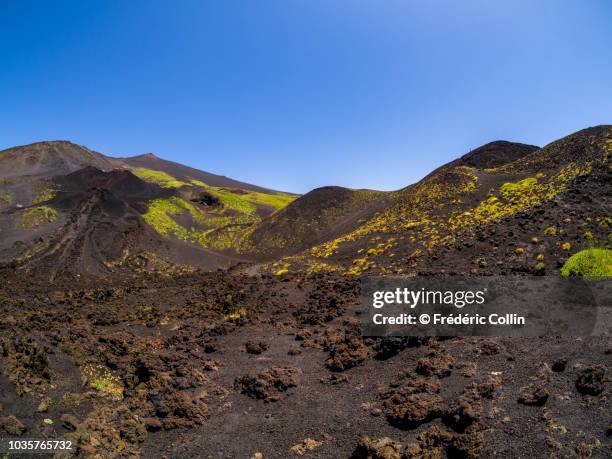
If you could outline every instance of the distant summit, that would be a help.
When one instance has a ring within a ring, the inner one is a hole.
[[[458,161],[468,166],[480,168],[488,168],[495,167],[512,162],[520,158],[530,155],[540,149],[537,146],[500,140],[498,140],[486,144],[471,151],[461,157]]]
[[[47,141],[35,143],[28,145],[15,147],[0,151],[0,177],[4,178],[28,175],[44,175],[48,176],[68,174],[87,166],[92,166],[101,170],[108,171],[120,166],[120,162],[114,159],[93,151],[85,147],[63,140],[57,141]]]
[[[119,158],[110,157],[65,140],[44,141],[22,146],[13,147],[0,152],[0,178],[6,178],[24,176],[48,176],[65,175],[88,166],[104,171],[108,171],[125,168],[129,169],[140,168],[163,172],[183,181],[197,180],[211,186],[235,188],[267,193],[275,193],[276,191],[207,172],[162,159],[151,152],[131,157]]]
[[[192,180],[197,180],[212,186],[243,189],[253,191],[268,193],[275,193],[276,191],[255,185],[235,180],[234,179],[200,170],[160,158],[152,153],[148,152],[137,156],[121,158],[122,163],[129,167],[151,169],[166,173],[174,177],[179,180],[187,181]]]

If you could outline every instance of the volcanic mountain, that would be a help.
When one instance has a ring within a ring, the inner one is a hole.
[[[495,142],[476,149],[469,154],[438,169],[417,183],[388,195],[384,207],[353,230],[282,261],[284,268],[337,271],[358,275],[365,273],[444,273],[484,274],[518,272],[556,273],[571,254],[585,247],[610,245],[610,182],[610,153],[612,149],[612,126],[599,126],[586,129],[549,144],[542,148],[504,142]],[[288,213],[292,206],[299,205],[301,197],[283,211]]]
[[[306,194],[253,227],[246,235],[244,242],[252,254],[265,256],[292,255],[304,250],[351,233],[367,223],[391,206],[402,206],[402,202],[409,202],[415,198],[413,194],[417,184],[394,192],[386,192],[370,190],[354,190],[333,186],[316,189]],[[469,168],[486,168],[506,164],[535,152],[539,148],[534,146],[503,141],[496,141],[485,145],[434,171],[422,183],[436,181],[452,183],[454,171]],[[323,258],[328,258],[331,253],[323,249]]]
[[[610,298],[599,278],[612,275],[611,169],[612,126],[584,129],[541,148],[496,140],[440,167],[416,183],[394,192],[323,187],[299,197],[198,171],[148,155],[132,158],[111,158],[67,142],[47,142],[0,152],[0,437],[11,439],[71,440],[76,457],[294,458],[399,458],[611,457],[610,340],[609,336],[443,336],[385,337],[363,336],[361,278],[368,275],[436,276],[517,274],[525,278],[534,275],[593,277],[593,297]],[[604,330],[610,324],[603,313],[596,324]],[[584,311],[579,308],[575,319],[582,322]]]
[[[165,160],[158,157],[151,153],[147,153],[142,155],[131,157],[121,159],[121,162],[128,167],[143,170],[153,170],[163,172],[171,176],[180,181],[188,182],[195,180],[206,183],[207,185],[219,187],[239,189],[258,192],[275,194],[277,192],[273,190],[242,182],[227,177],[209,173],[174,162]]]
[[[13,148],[0,152],[0,259],[3,263],[52,278],[62,271],[81,276],[104,276],[120,270],[156,269],[160,266],[181,266],[222,267],[241,260],[239,254],[226,254],[237,231],[254,223],[294,199],[295,195],[278,192],[184,166],[148,154],[130,158],[112,158],[66,141],[55,141]]]
[[[397,191],[354,190],[334,186],[319,188],[301,196],[275,191],[201,171],[148,154],[129,158],[112,158],[68,142],[46,142],[0,151],[1,260],[17,269],[26,268],[35,272],[44,265],[37,260],[67,253],[67,238],[71,239],[71,255],[59,258],[79,274],[99,275],[132,266],[135,258],[144,270],[159,266],[181,266],[222,267],[243,261],[276,262],[260,269],[286,272],[296,270],[341,272],[347,274],[447,271],[483,274],[508,271],[539,272],[558,270],[570,254],[587,245],[607,245],[610,201],[608,183],[612,127],[600,126],[578,132],[542,148],[499,140],[486,144],[433,171],[421,181]],[[97,234],[104,234],[104,245]]]
[[[63,175],[80,169],[87,166],[92,166],[104,171],[111,170],[119,166],[119,162],[87,148],[67,141],[46,141],[29,145],[10,148],[0,152],[0,177],[7,178],[26,176],[50,176]]]

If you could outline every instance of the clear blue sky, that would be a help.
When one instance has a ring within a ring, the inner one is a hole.
[[[113,156],[134,155],[151,151],[167,159],[264,186],[298,192],[329,184],[394,190],[413,182],[440,165],[481,144],[498,139],[543,144],[587,126],[612,122],[612,1],[503,1],[270,0],[252,1],[156,0],[53,1],[0,0],[0,149],[41,140],[67,139]]]

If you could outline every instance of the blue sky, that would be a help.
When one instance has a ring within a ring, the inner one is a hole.
[[[134,155],[151,151],[164,158],[267,187],[298,192],[329,184],[358,188],[397,189],[414,182],[438,166],[488,141],[503,139],[541,145],[584,127],[612,122],[612,1],[396,1],[378,0],[144,1],[56,1],[0,0],[0,148],[53,139],[67,139],[113,156]]]

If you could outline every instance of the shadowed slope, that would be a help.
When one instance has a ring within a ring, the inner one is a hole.
[[[173,269],[171,265],[187,265],[209,267],[227,267],[232,260],[225,256],[169,238],[163,238],[145,223],[141,215],[147,208],[147,203],[154,199],[164,199],[172,196],[173,191],[142,181],[127,170],[101,171],[92,167],[87,167],[73,173],[57,177],[54,183],[57,189],[53,196],[43,204],[6,210],[0,222],[3,237],[0,243],[0,260],[34,276],[53,280],[58,277],[103,276],[126,271]]]
[[[371,190],[353,190],[340,187],[330,186],[316,189],[299,198],[289,205],[268,217],[248,231],[239,248],[240,250],[258,257],[270,257],[291,254],[333,238],[352,230],[383,207],[387,200],[388,193]]]
[[[403,206],[403,201],[412,201],[414,197],[413,191],[416,184],[394,192],[384,192],[369,190],[352,190],[340,187],[325,187],[314,190],[301,197],[285,208],[265,219],[250,230],[240,246],[240,250],[261,258],[294,254],[322,243],[359,230],[360,226],[366,226],[369,220],[375,220],[378,212],[382,214],[394,206]],[[464,169],[469,166],[489,167],[505,164],[533,153],[539,148],[533,146],[503,141],[496,141],[478,148],[458,159],[437,169],[427,177],[447,183],[452,188],[453,182],[459,187],[465,176]],[[318,258],[327,258],[335,251],[333,245],[327,245],[315,250]]]
[[[490,168],[500,166],[517,160],[533,153],[539,149],[539,147],[525,144],[498,140],[484,145],[475,149],[464,155],[460,158],[448,164],[448,166],[456,166],[461,165],[479,168]]]

